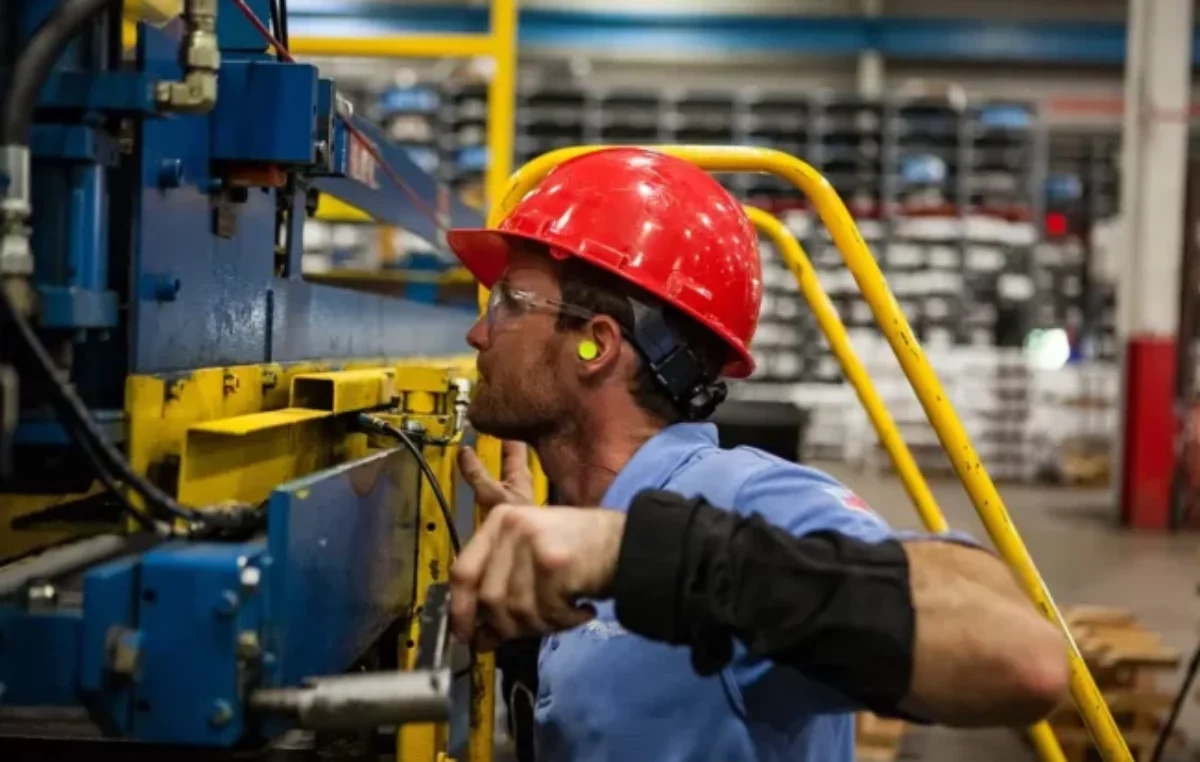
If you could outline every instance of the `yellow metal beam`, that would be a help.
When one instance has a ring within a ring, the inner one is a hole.
[[[844,324],[820,283],[805,251],[797,239],[778,218],[761,209],[748,206],[744,209],[758,230],[772,241],[796,279],[799,289],[813,312],[818,324],[845,376],[854,389],[918,514],[927,531],[942,533],[950,528],[913,456],[851,343]],[[1043,762],[1066,762],[1066,757],[1048,722],[1042,721],[1029,729],[1029,736]]]
[[[178,494],[181,502],[193,505],[209,505],[228,500],[257,503],[266,499],[272,490],[280,484],[351,459],[348,438],[357,437],[365,446],[365,435],[352,433],[348,426],[332,419],[331,413],[311,410],[287,409],[198,424],[188,429],[180,465]]]
[[[397,397],[394,368],[377,368],[296,375],[292,380],[291,395],[291,407],[325,411],[336,414],[369,410],[392,403]]]
[[[289,49],[293,54],[320,57],[420,58],[472,57],[493,55],[495,47],[491,35],[436,35],[431,34],[378,37],[292,37],[289,41]]]
[[[787,179],[808,196],[839,249],[925,411],[994,544],[1040,611],[1059,628],[1069,651],[1072,695],[1105,762],[1132,762],[1130,751],[1066,624],[1009,515],[1000,494],[983,465],[940,382],[923,353],[908,322],[887,285],[883,275],[848,210],[828,181],[812,166],[788,154],[770,149],[730,146],[663,146],[646,147],[681,158],[713,172],[765,172]],[[495,226],[554,167],[568,159],[601,149],[605,146],[586,146],[556,150],[538,157],[515,173],[489,215],[489,226]]]
[[[374,218],[365,212],[338,199],[322,192],[318,198],[318,203],[315,218],[322,221],[337,223],[370,223],[375,222]]]
[[[487,148],[486,203],[489,207],[498,203],[511,173],[514,150],[517,58],[517,0],[492,0],[490,8],[490,28],[495,65],[488,89],[487,112]]]

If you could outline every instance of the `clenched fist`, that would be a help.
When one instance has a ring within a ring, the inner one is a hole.
[[[540,508],[502,503],[494,507],[488,517],[451,567],[450,617],[452,631],[461,642],[473,642],[478,650],[492,650],[505,639],[569,629],[589,621],[595,614],[591,608],[578,602],[580,598],[606,598],[615,572],[625,520],[623,513],[599,508]]]

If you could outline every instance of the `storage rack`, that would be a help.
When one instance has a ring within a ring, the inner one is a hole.
[[[1045,241],[1037,250],[1041,291],[1049,296],[1039,306],[1038,322],[1045,325],[1061,326],[1071,334],[1079,356],[1102,361],[1113,361],[1116,357],[1115,282],[1097,266],[1097,228],[1115,217],[1119,206],[1119,161],[1120,135],[1116,130],[1056,131],[1050,135],[1047,181],[1045,189],[1046,221]]]

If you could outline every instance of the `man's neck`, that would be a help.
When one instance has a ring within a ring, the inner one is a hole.
[[[586,425],[558,432],[535,444],[534,448],[550,483],[554,485],[558,504],[585,507],[598,506],[613,481],[640,447],[661,429],[661,425],[648,421],[626,422],[618,424],[609,420],[591,430]]]

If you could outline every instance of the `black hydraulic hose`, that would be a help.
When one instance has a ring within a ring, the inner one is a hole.
[[[123,511],[138,523],[144,530],[152,532],[156,530],[153,518],[145,512],[137,508],[130,499],[123,485],[118,482],[108,471],[102,459],[88,442],[87,437],[77,428],[72,430],[72,435],[99,478],[106,488],[120,503]]]
[[[276,37],[283,41],[282,22],[280,18],[280,8],[279,0],[270,0],[269,11],[271,26],[272,30]]]
[[[106,9],[120,10],[123,0],[65,0],[38,26],[17,59],[12,72],[9,91],[0,109],[0,145],[27,145],[37,98],[44,86],[54,65],[69,42],[87,22]]]
[[[287,48],[290,44],[290,40],[288,16],[287,0],[278,0],[279,6],[281,43]]]
[[[445,521],[455,555],[457,556],[461,550],[461,543],[451,506],[440,486],[437,478],[420,448],[406,433],[399,428],[385,421],[367,414],[360,414],[357,419],[361,427],[367,430],[388,435],[399,441],[413,454],[433,493]]]
[[[59,372],[50,356],[23,315],[15,308],[7,291],[0,287],[0,306],[5,314],[0,317],[13,325],[44,379],[60,414],[69,419],[69,424],[84,445],[84,452],[98,459],[106,472],[138,492],[143,498],[152,514],[167,520],[181,519],[191,524],[204,519],[201,514],[180,504],[156,486],[134,471],[130,465],[108,440],[90,414],[85,404]]]

